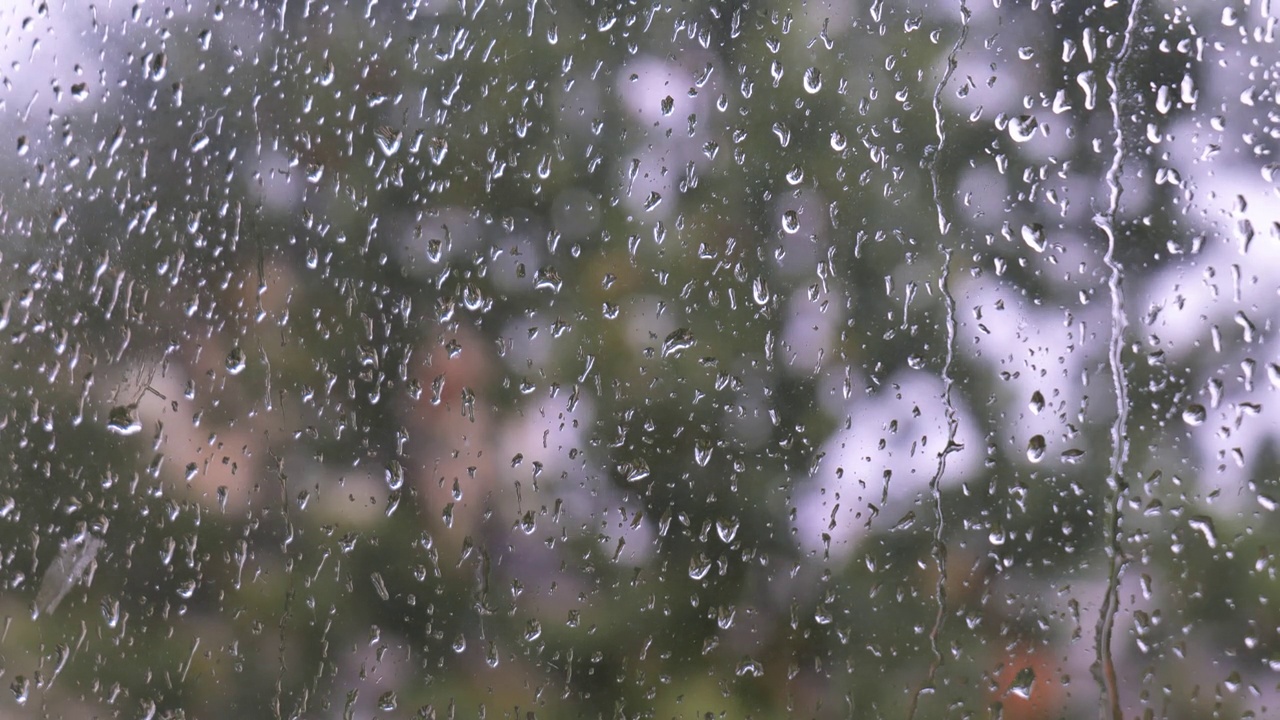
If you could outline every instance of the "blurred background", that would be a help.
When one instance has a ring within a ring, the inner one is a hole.
[[[0,10],[0,420],[0,683],[0,717],[79,718],[1200,718],[1273,716],[1280,701],[1276,563],[1280,469],[1277,335],[1280,245],[1277,5],[1265,0],[866,2],[512,0],[155,2],[6,0]]]

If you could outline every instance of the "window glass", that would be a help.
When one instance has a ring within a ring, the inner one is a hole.
[[[598,0],[277,0],[85,3],[7,0],[0,12],[0,487],[0,666],[5,717],[542,718],[1164,718],[1273,716],[1280,660],[1274,550],[1280,547],[1280,363],[1274,329],[1280,314],[1278,7],[1268,0],[886,0],[617,2]]]

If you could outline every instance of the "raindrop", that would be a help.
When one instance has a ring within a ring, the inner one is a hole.
[[[535,273],[534,284],[536,289],[544,289],[559,292],[563,285],[563,281],[554,267],[548,266],[540,269]]]
[[[793,186],[798,185],[804,180],[804,171],[799,165],[795,165],[786,175],[786,179],[789,184]]]
[[[782,229],[788,234],[794,234],[798,232],[800,228],[800,223],[797,212],[793,210],[787,210],[782,217]]]
[[[1203,405],[1196,403],[1188,406],[1182,414],[1183,421],[1189,425],[1194,426],[1198,426],[1204,423],[1207,418],[1207,410]]]
[[[834,151],[839,152],[843,151],[847,146],[848,143],[847,138],[841,131],[833,131],[830,136],[830,146]]]
[[[375,571],[376,572],[371,573],[370,578],[376,592],[381,600],[388,601],[390,596],[384,580],[381,574]]]
[[[111,409],[108,416],[107,429],[116,434],[124,436],[134,435],[141,431],[142,427],[141,423],[137,416],[137,405],[121,405]]]
[[[1045,399],[1041,392],[1038,390],[1033,392],[1029,402],[1029,408],[1033,414],[1038,414],[1045,408]]]
[[[10,688],[14,695],[17,705],[25,705],[29,697],[29,689],[30,683],[24,676],[20,675],[15,677],[14,681],[11,683]]]
[[[404,478],[404,469],[401,463],[396,460],[391,460],[386,466],[384,470],[384,478],[387,485],[393,491],[398,490],[403,486]]]
[[[1047,243],[1043,226],[1037,222],[1029,225],[1023,225],[1021,229],[1021,236],[1026,245],[1041,254],[1046,249]]]
[[[649,477],[650,473],[649,467],[645,461],[637,458],[629,462],[624,463],[618,466],[618,470],[626,482],[631,483],[637,483]]]
[[[237,346],[230,351],[227,356],[225,362],[225,367],[229,374],[234,375],[240,374],[246,368],[246,356],[243,350]]]
[[[752,288],[752,296],[755,303],[762,306],[767,304],[771,298],[771,294],[768,282],[762,277],[758,276],[753,279]]]
[[[671,332],[664,340],[661,349],[661,353],[662,357],[668,357],[691,347],[695,342],[693,334],[688,328],[680,328]]]
[[[1011,137],[1017,142],[1027,142],[1033,138],[1038,127],[1038,120],[1033,115],[1021,115],[1008,121],[1008,127]]]
[[[1203,515],[1198,515],[1189,518],[1188,523],[1191,528],[1201,533],[1210,548],[1216,548],[1218,543],[1216,532],[1213,521],[1210,517]]]
[[[721,629],[726,630],[730,629],[734,624],[736,617],[736,608],[731,605],[729,606],[721,606],[717,608],[716,615],[717,624]]]
[[[721,518],[716,520],[716,532],[721,541],[727,544],[732,543],[738,531],[740,524],[739,520],[735,517],[729,518]]]
[[[822,86],[822,79],[821,72],[815,67],[810,66],[804,73],[803,78],[804,89],[811,94],[815,94],[821,90]]]
[[[167,69],[167,57],[165,53],[160,52],[146,54],[143,59],[143,63],[146,74],[149,79],[153,81],[161,81],[165,77]]]
[[[1033,463],[1039,463],[1044,457],[1046,450],[1046,440],[1043,435],[1035,435],[1029,440],[1026,452],[1027,459]]]
[[[401,146],[403,135],[401,131],[387,126],[381,126],[375,132],[376,141],[382,153],[388,157],[395,155]]]
[[[696,464],[702,467],[706,467],[709,463],[712,457],[714,447],[711,441],[706,439],[697,439],[694,444],[694,455]]]
[[[1018,671],[1008,689],[1008,693],[1015,695],[1024,699],[1030,699],[1036,677],[1033,667],[1027,666]]]
[[[688,574],[691,579],[697,580],[701,580],[706,577],[713,565],[713,561],[704,553],[700,553],[690,559]]]

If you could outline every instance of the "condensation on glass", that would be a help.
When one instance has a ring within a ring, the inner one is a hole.
[[[0,458],[1,675],[4,717],[838,718],[1272,717],[1280,700],[1274,552],[1280,545],[1279,351],[1279,8],[1273,2],[1005,0],[625,3],[490,0],[69,3],[11,0],[0,12]]]

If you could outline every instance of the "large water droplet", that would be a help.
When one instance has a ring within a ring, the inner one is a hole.
[[[625,481],[629,483],[637,483],[649,477],[650,473],[649,467],[645,461],[637,458],[629,462],[624,463],[618,466],[618,471],[622,474]]]
[[[752,288],[752,296],[755,303],[762,306],[767,304],[772,296],[767,281],[763,278],[758,276],[753,279]]]
[[[695,462],[701,467],[706,467],[709,463],[712,457],[714,447],[711,441],[706,439],[697,439],[694,445],[694,452]]]
[[[738,531],[741,522],[735,517],[729,518],[721,518],[716,520],[716,528],[717,534],[721,541],[727,544],[732,543]]]
[[[1047,243],[1043,226],[1037,222],[1029,225],[1023,225],[1021,229],[1021,236],[1023,240],[1027,245],[1038,253],[1042,253],[1046,249]]]
[[[694,337],[690,330],[686,328],[680,328],[671,333],[665,338],[661,348],[661,356],[667,357],[680,352],[692,346],[695,341]]]
[[[698,580],[705,578],[713,565],[713,561],[703,553],[699,553],[698,555],[691,558],[688,571],[688,574],[691,579]]]
[[[112,408],[108,416],[107,429],[116,434],[125,436],[134,435],[141,431],[142,427],[136,413],[137,407],[134,405],[122,406]]]
[[[793,210],[786,210],[782,217],[782,229],[788,234],[794,234],[800,230],[800,223],[797,212]]]
[[[1035,435],[1029,440],[1026,452],[1027,459],[1034,463],[1040,462],[1043,458],[1045,454],[1047,444],[1044,435]]]
[[[810,66],[804,73],[803,78],[804,89],[810,94],[814,94],[820,91],[822,87],[822,79],[821,72],[815,67]]]
[[[392,490],[398,490],[403,486],[404,478],[404,470],[402,464],[396,460],[392,460],[386,466],[384,472],[384,478],[388,486]]]
[[[1207,418],[1207,410],[1203,405],[1196,403],[1188,406],[1184,411],[1181,418],[1189,425],[1196,426],[1203,424]]]
[[[1033,115],[1023,115],[1010,119],[1008,123],[1008,129],[1011,137],[1017,142],[1027,142],[1033,138],[1038,127],[1038,120]]]
[[[388,126],[382,126],[377,129],[375,133],[377,144],[384,155],[389,157],[394,155],[400,149],[403,136],[402,132]]]
[[[1036,677],[1034,669],[1030,665],[1019,670],[1008,689],[1008,693],[1015,695],[1024,699],[1030,699]]]
[[[1207,543],[1210,548],[1216,548],[1218,543],[1216,532],[1213,521],[1210,517],[1203,515],[1192,516],[1188,521],[1189,526],[1203,535]]]
[[[237,346],[230,351],[225,361],[225,367],[229,374],[234,375],[240,374],[246,368],[246,356],[243,350]]]

